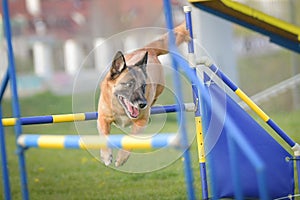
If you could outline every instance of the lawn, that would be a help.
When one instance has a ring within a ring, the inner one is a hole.
[[[87,151],[77,150],[67,150],[29,149],[26,153],[27,166],[30,195],[31,199],[112,199],[186,199],[185,185],[182,159],[175,160],[170,166],[154,172],[142,174],[126,173],[115,170],[104,166]],[[56,96],[50,93],[43,93],[30,97],[21,99],[20,103],[23,116],[65,113],[69,113],[72,109],[72,100],[70,96]],[[10,127],[5,129],[6,133],[7,146],[12,194],[13,199],[21,199],[18,165],[17,159],[15,153],[15,143],[14,139],[13,128]],[[272,115],[282,128],[291,134],[294,139],[300,139],[297,134],[300,130],[300,111],[294,111],[287,113],[272,113]],[[62,134],[76,134],[76,128],[73,123],[42,125],[24,126],[23,133]],[[201,188],[198,167],[197,153],[195,141],[191,147],[193,174],[194,172],[194,185],[197,190],[196,196],[200,198],[200,192]],[[172,130],[176,125],[174,114],[171,114],[164,130]],[[9,101],[6,100],[3,104],[5,116],[7,117],[11,116]],[[192,126],[193,120],[190,120],[188,126]],[[0,193],[3,193],[1,184]]]

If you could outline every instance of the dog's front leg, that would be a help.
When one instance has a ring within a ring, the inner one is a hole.
[[[115,166],[118,167],[123,165],[128,159],[131,153],[131,150],[129,149],[122,149],[118,151],[117,156],[115,163]],[[142,123],[137,124],[139,123],[134,123],[132,129],[132,133],[130,134],[135,135],[139,133],[143,132],[144,128],[145,130],[145,124],[147,123],[144,123],[140,124]]]
[[[113,157],[112,154],[112,149],[110,148],[103,148],[101,149],[100,150],[100,155],[101,159],[106,166],[110,165],[112,162]],[[99,134],[102,136],[108,136],[108,135],[110,131],[110,123],[107,122],[99,117],[97,122],[98,130]]]

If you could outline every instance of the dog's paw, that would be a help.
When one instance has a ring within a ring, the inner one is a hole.
[[[100,152],[101,159],[106,166],[110,165],[112,162],[113,157],[112,154],[112,149],[108,148],[106,149],[101,149]]]
[[[117,156],[115,163],[115,166],[118,167],[123,165],[128,159],[130,155],[130,151],[123,150],[119,150]]]

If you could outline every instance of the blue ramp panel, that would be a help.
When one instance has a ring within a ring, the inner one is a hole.
[[[267,189],[269,194],[272,199],[276,198],[285,197],[294,193],[294,179],[293,162],[289,162],[286,158],[292,156],[279,144],[253,119],[233,100],[222,90],[214,83],[206,87],[210,95],[210,102],[202,101],[203,111],[203,123],[205,135],[209,151],[207,156],[210,166],[210,174],[212,181],[213,198],[234,198],[234,188],[232,180],[233,175],[231,169],[228,144],[228,135],[230,130],[224,128],[219,130],[221,133],[216,143],[210,141],[210,137],[215,137],[217,135],[211,127],[224,126],[223,124],[228,123],[229,117],[233,119],[233,123],[237,125],[239,133],[230,132],[231,135],[238,134],[242,135],[253,148],[256,153],[260,156],[266,168],[266,172],[265,176]],[[240,150],[235,154],[237,159],[239,176],[242,190],[244,198],[259,198],[259,193],[257,175],[253,166],[245,155]],[[225,117],[220,115],[217,119],[212,115],[218,115],[218,113],[225,113]],[[222,106],[222,99],[226,99],[225,100]],[[213,121],[209,119],[214,119]]]

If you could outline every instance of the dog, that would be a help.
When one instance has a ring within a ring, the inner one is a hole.
[[[118,126],[125,127],[131,125],[131,134],[135,135],[143,131],[147,124],[150,116],[150,109],[164,89],[164,78],[163,67],[157,57],[168,53],[168,35],[167,33],[158,39],[139,49],[131,53],[125,55],[119,50],[114,57],[110,68],[100,85],[101,92],[98,103],[98,116],[97,123],[99,135],[106,136],[110,133],[111,124],[114,123]],[[174,29],[175,39],[176,45],[179,45],[190,40],[189,33],[186,29],[185,21]],[[101,159],[106,166],[110,165],[113,162],[112,149],[108,148],[102,148],[100,151],[100,155]],[[117,154],[117,157],[115,161],[115,166],[118,167],[124,164],[130,156],[130,150],[126,149],[127,150],[120,149]]]

